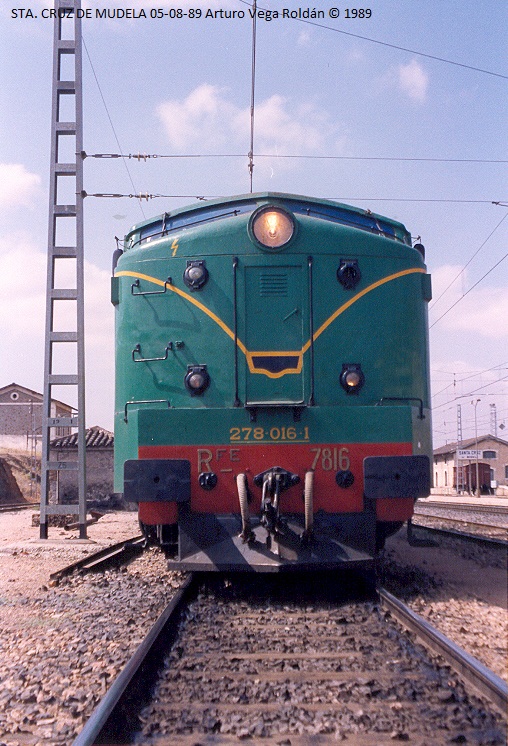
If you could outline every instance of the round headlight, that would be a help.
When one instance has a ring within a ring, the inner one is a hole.
[[[272,249],[276,249],[281,247],[288,243],[294,235],[295,227],[294,221],[291,215],[287,212],[277,207],[267,207],[261,209],[253,216],[251,228],[253,236],[264,247]]]
[[[189,377],[188,381],[189,387],[195,390],[202,389],[206,382],[206,378],[202,373],[198,372],[199,373],[194,373]]]
[[[349,394],[355,394],[359,392],[365,381],[365,377],[360,364],[343,364],[340,378],[340,382],[345,391]]]
[[[204,260],[198,260],[196,261],[188,261],[186,269],[183,278],[186,285],[192,290],[200,290],[205,285],[208,280],[209,274]]]
[[[210,383],[210,377],[205,366],[194,366],[190,365],[188,369],[187,373],[184,379],[185,386],[192,396],[201,395],[208,387]]]

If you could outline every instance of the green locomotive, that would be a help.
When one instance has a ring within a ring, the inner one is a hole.
[[[165,546],[171,563],[184,569],[277,571],[298,568],[370,567],[385,538],[412,516],[415,499],[430,493],[431,427],[429,401],[427,303],[432,295],[421,244],[414,247],[404,225],[370,212],[331,201],[286,194],[258,193],[211,201],[176,210],[132,227],[116,256],[111,298],[116,308],[116,379],[115,466],[116,490],[139,505],[139,520],[147,537]]]

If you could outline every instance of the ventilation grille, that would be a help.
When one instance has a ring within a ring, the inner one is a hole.
[[[259,282],[260,294],[262,296],[287,296],[288,278],[286,273],[272,273],[268,274],[261,274]]]

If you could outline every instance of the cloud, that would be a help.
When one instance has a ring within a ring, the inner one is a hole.
[[[157,107],[157,114],[164,127],[171,145],[176,149],[199,147],[205,149],[236,146],[244,148],[249,141],[250,107],[240,108],[226,98],[226,90],[209,84],[202,84],[194,89],[185,99],[165,101]],[[302,154],[339,146],[339,125],[333,122],[329,114],[311,102],[297,105],[281,95],[275,94],[256,104],[255,119],[255,144],[257,152],[270,153]]]
[[[164,126],[170,143],[176,150],[198,144],[205,148],[215,147],[225,144],[227,140],[226,130],[231,119],[237,115],[237,110],[221,96],[221,89],[213,85],[203,84],[194,89],[183,101],[171,100],[160,104],[157,109],[157,114]]]
[[[2,374],[3,384],[13,381],[41,391],[43,378],[46,282],[46,255],[26,232],[18,232],[0,237],[0,276],[7,279],[0,297],[0,336],[2,340]],[[85,260],[85,349],[87,392],[87,424],[99,424],[111,428],[114,403],[114,313],[110,301],[110,273]],[[55,330],[70,331],[76,329],[76,309],[73,301],[56,301],[55,306]],[[55,373],[73,373],[76,359],[75,345],[64,343],[54,345]],[[58,274],[57,287],[74,287],[75,271],[71,260],[57,260],[63,263],[63,269]],[[58,389],[55,396],[75,405],[73,387],[65,387],[65,391]]]
[[[427,74],[418,62],[414,59],[406,65],[400,65],[397,70],[398,84],[399,88],[405,93],[415,102],[423,103],[426,98],[429,79]]]
[[[467,273],[461,273],[457,280],[448,288],[450,284],[460,272],[461,266],[444,265],[433,272],[433,294],[436,300],[447,287],[448,289],[441,300],[430,311],[430,320],[431,324],[449,309],[451,309],[434,328],[457,332],[466,332],[493,340],[508,339],[508,328],[506,322],[508,315],[508,295],[506,288],[486,285],[480,285],[465,295],[468,289],[475,282],[468,279]],[[453,303],[458,303],[452,309]]]
[[[41,180],[39,175],[28,172],[23,164],[14,164],[0,163],[0,208],[4,209],[14,207],[27,207],[32,206],[34,198],[38,196]]]

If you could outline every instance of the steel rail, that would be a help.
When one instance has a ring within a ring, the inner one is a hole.
[[[432,626],[424,619],[382,587],[379,591],[382,604],[405,628],[412,632],[436,653],[442,656],[451,667],[465,680],[485,696],[505,714],[508,706],[508,686],[506,682]]]
[[[426,508],[462,512],[476,512],[489,513],[493,515],[508,515],[508,506],[502,505],[488,505],[476,503],[458,503],[435,501],[426,499],[425,501],[418,500],[415,507],[417,512],[420,509],[425,510]]]
[[[136,701],[136,705],[145,698],[149,698],[156,673],[163,664],[163,657],[177,636],[179,623],[188,604],[197,592],[198,580],[196,575],[190,574],[175,595],[111,686],[95,709],[81,732],[73,742],[73,746],[91,746],[98,744],[124,743],[125,738],[134,730],[136,723],[132,722],[130,702]]]
[[[50,575],[50,580],[57,581],[63,577],[79,570],[85,571],[98,570],[103,568],[111,562],[120,560],[125,561],[135,555],[143,551],[145,544],[145,538],[139,535],[122,541],[99,550],[56,571]]]
[[[448,522],[452,522],[476,527],[496,530],[501,531],[508,531],[508,525],[497,525],[493,523],[481,523],[476,521],[468,520],[467,518],[453,517],[446,517],[428,513],[417,513],[413,514],[422,518],[426,518]]]
[[[22,503],[4,504],[0,505],[0,513],[13,511],[20,510],[40,508],[40,504],[38,501],[34,503]]]
[[[460,530],[456,530],[449,528],[440,528],[426,525],[412,521],[412,527],[436,534],[462,539],[480,544],[502,548],[508,548],[508,540],[493,537],[483,536],[480,534],[474,534],[465,532]],[[487,527],[496,530],[507,530],[505,529],[498,529],[492,525]],[[471,525],[484,525],[482,524],[468,524]]]

